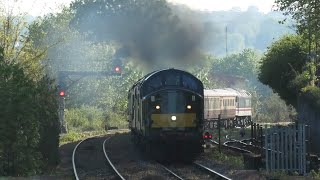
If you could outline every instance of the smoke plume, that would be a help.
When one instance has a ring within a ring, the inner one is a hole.
[[[204,22],[190,15],[191,10],[180,7],[179,13],[173,10],[178,8],[169,4],[163,0],[129,0],[120,4],[114,4],[122,1],[102,0],[98,0],[94,2],[76,3],[72,6],[75,11],[75,17],[71,24],[82,32],[89,32],[91,40],[100,41],[113,40],[121,44],[126,50],[126,54],[139,60],[145,65],[149,67],[162,67],[181,64],[191,63],[198,59],[203,42],[209,34],[214,32],[210,32]]]

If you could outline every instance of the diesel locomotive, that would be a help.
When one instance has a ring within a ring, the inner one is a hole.
[[[203,132],[204,102],[204,91],[202,82],[190,73],[180,70],[171,68],[157,71],[148,74],[135,83],[128,92],[128,119],[134,143],[150,154],[154,155],[161,160],[169,154],[173,156],[181,155],[185,158],[191,159],[195,157],[203,151],[203,140],[202,136]]]

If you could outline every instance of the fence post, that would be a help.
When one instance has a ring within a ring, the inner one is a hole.
[[[268,140],[269,136],[269,129],[267,129],[267,125],[265,125],[265,155],[266,161],[265,159],[266,165],[266,169],[268,173],[269,171],[269,151],[268,153],[269,149],[269,144]]]
[[[261,149],[262,151],[263,144],[263,129],[261,124],[260,129],[260,147]],[[261,154],[262,154],[262,152],[261,150]]]
[[[299,135],[297,131],[297,126],[295,125],[294,124],[293,129],[294,133],[292,134],[294,135],[293,138],[294,143],[293,144],[293,158],[294,156],[293,160],[294,170],[295,171],[298,169],[297,164],[297,143],[298,143],[297,139],[297,135]]]
[[[220,123],[221,125],[220,119],[221,121],[221,114],[219,114],[218,117],[218,139],[219,143],[218,148],[220,154],[221,152],[221,136],[220,138],[221,134],[220,130],[221,128],[221,127]]]
[[[280,147],[280,139],[279,137],[281,133],[279,132],[281,132],[281,128],[279,127],[277,127],[276,137],[277,139],[276,144],[277,142],[276,151],[277,164],[277,168],[279,171],[280,167],[280,149],[279,151]]]
[[[285,130],[285,151],[284,149],[285,157],[285,168],[286,166],[285,170],[288,171],[289,169],[289,147],[290,149],[289,144],[289,130],[287,127]]]
[[[303,154],[302,152],[303,156],[303,165],[304,163],[303,170],[303,175],[307,174],[306,173],[306,129],[305,124],[302,124],[303,131],[302,129],[303,134],[302,138],[303,146],[302,145],[303,149]]]
[[[284,155],[285,144],[286,146],[285,141],[285,129],[283,129],[280,131],[281,145],[280,149],[281,153],[281,169],[284,170],[285,168],[284,160],[285,156],[284,157],[285,153]]]
[[[251,140],[253,143],[253,122],[251,120]]]
[[[254,123],[254,142],[256,142],[256,123]]]
[[[289,139],[290,137],[289,142],[290,149],[289,152],[290,154],[289,159],[290,157],[289,161],[290,160],[289,164],[290,168],[290,171],[293,171],[294,167],[293,166],[293,147],[294,149],[293,142],[294,144],[293,135],[293,126],[290,126],[290,132]]]
[[[273,164],[274,160],[274,147],[273,149],[274,141],[273,128],[270,128],[270,153],[271,151],[270,156],[271,160],[270,163],[271,171],[275,170],[274,169],[274,162]]]

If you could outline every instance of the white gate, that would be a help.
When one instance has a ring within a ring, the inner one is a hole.
[[[282,126],[278,126],[269,128],[265,127],[265,138],[264,143],[266,163],[266,170],[269,172],[281,170],[288,172],[297,172],[303,176],[306,172],[306,143],[305,124],[294,124],[296,125]]]

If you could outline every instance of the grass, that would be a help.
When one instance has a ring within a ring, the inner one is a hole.
[[[68,133],[60,135],[60,141],[59,146],[69,143],[70,143],[85,139],[90,137],[101,136],[109,134],[116,134],[125,133],[129,131],[128,129],[116,129],[118,130],[114,130],[106,131],[105,130],[99,131],[93,131],[81,132],[69,131]]]
[[[311,170],[310,174],[313,179],[320,180],[320,168],[317,173],[315,170]]]
[[[221,151],[221,154],[217,149],[213,149],[209,156],[212,157],[215,161],[219,161],[224,163],[232,167],[233,168],[244,169],[244,161],[242,156],[241,155],[239,156],[232,155],[228,153]]]
[[[61,146],[61,145],[69,143],[74,142],[91,137],[96,136],[105,135],[108,133],[105,131],[97,131],[81,132],[77,132],[71,131],[65,134],[62,134],[60,137],[59,145]]]

